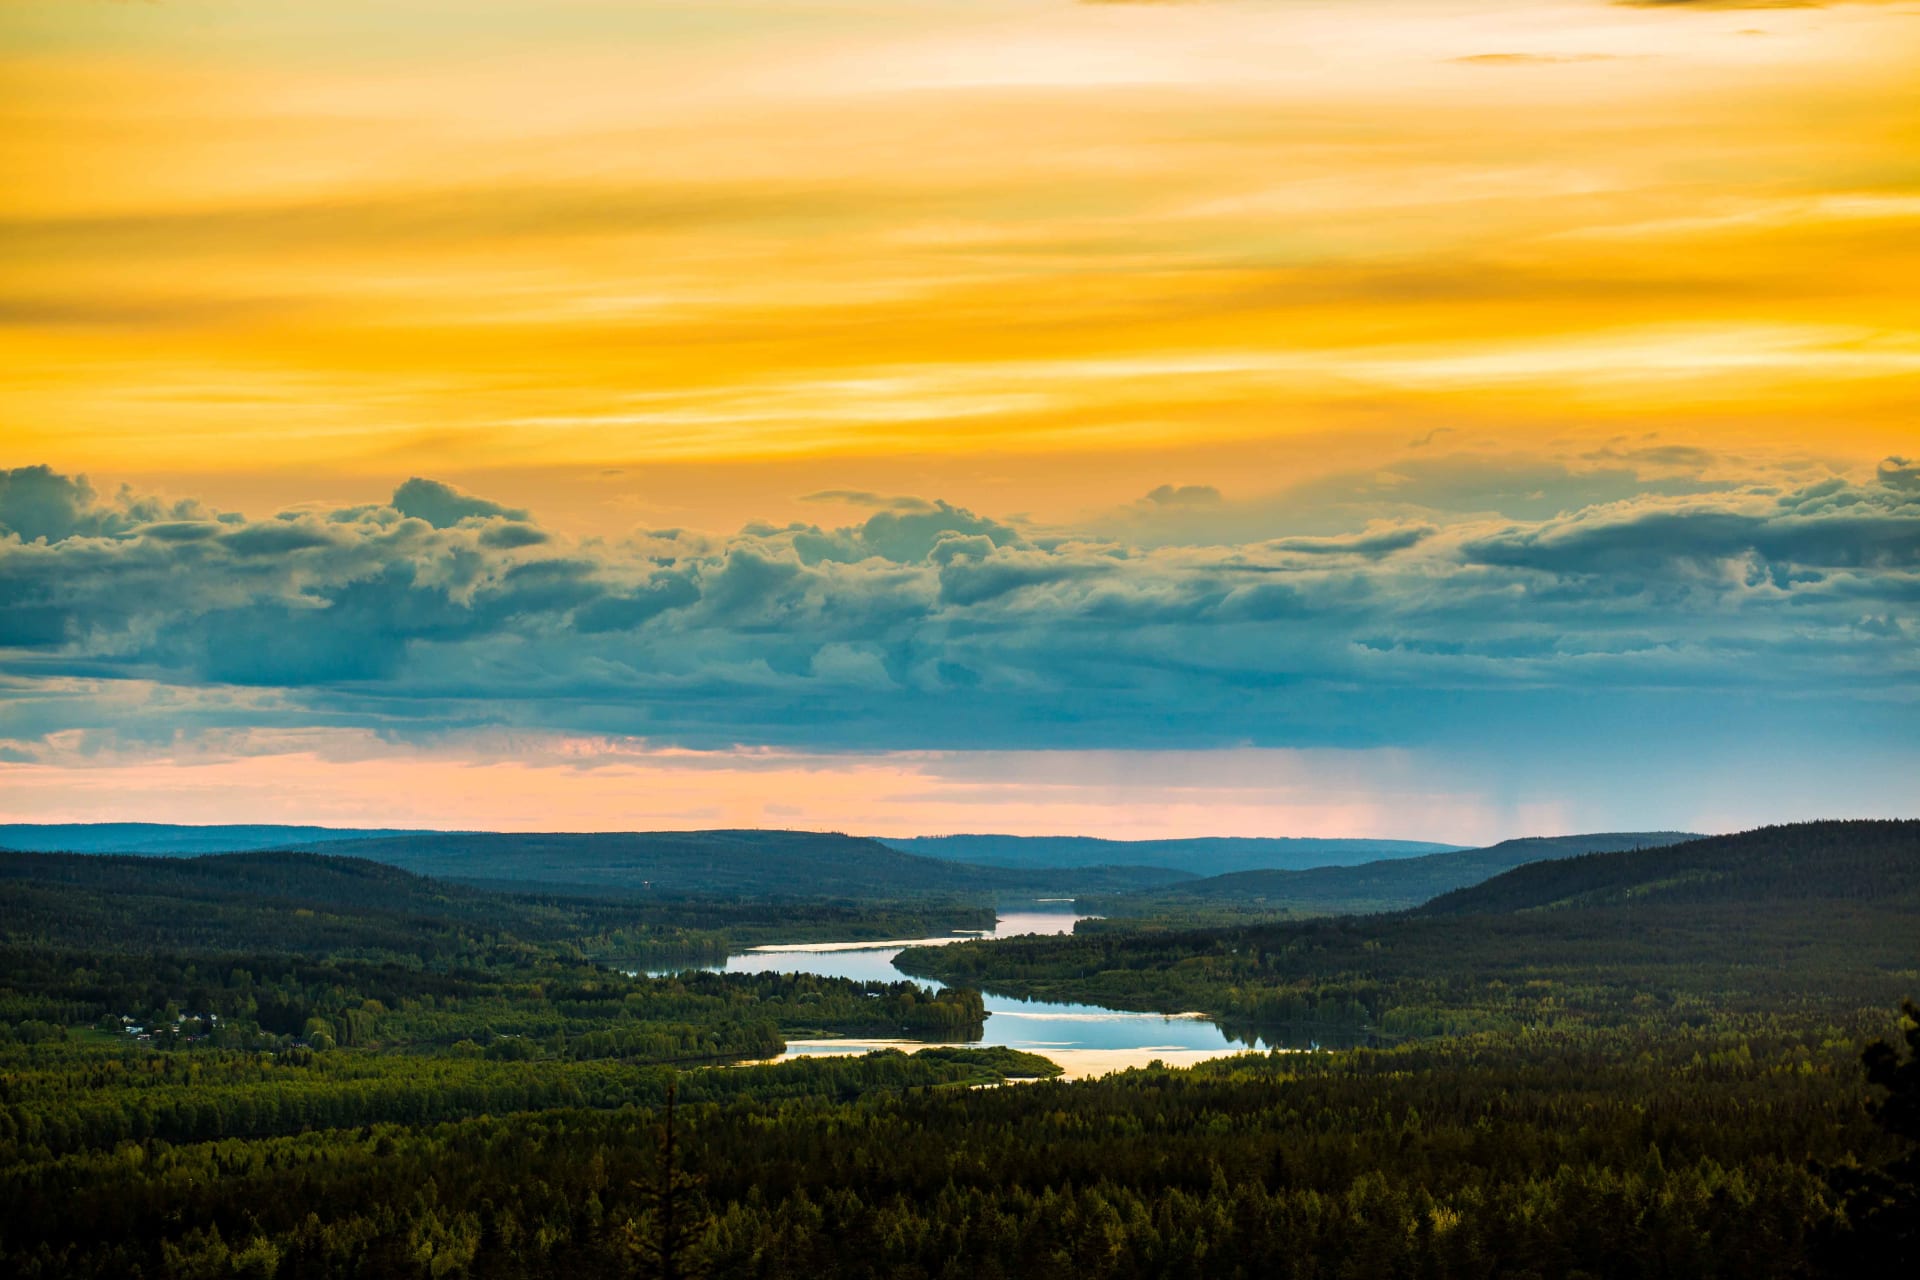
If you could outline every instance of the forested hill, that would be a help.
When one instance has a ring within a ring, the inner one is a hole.
[[[1655,847],[1698,838],[1686,832],[1635,832],[1520,838],[1487,847],[1368,862],[1354,867],[1325,867],[1295,871],[1274,870],[1242,872],[1186,882],[1151,892],[1154,899],[1171,905],[1179,902],[1260,905],[1318,914],[1344,914],[1403,910],[1525,864],[1604,851]],[[1130,913],[1144,904],[1121,898],[1106,904],[1113,913]]]
[[[117,950],[193,947],[233,950],[269,949],[307,954],[383,951],[422,956],[441,952],[462,932],[485,935],[507,931],[526,939],[575,932],[550,927],[558,912],[442,884],[375,862],[288,851],[179,858],[156,856],[0,853],[0,943]]]
[[[446,958],[524,957],[529,946],[575,957],[585,955],[625,961],[710,962],[759,942],[915,937],[991,926],[991,909],[927,896],[909,902],[694,898],[643,901],[615,896],[557,894],[532,885],[508,893],[430,879],[383,863],[298,850],[174,857],[0,852],[0,973],[9,947],[114,952],[286,953],[304,955],[402,958],[409,964]]]
[[[494,885],[539,884],[594,892],[648,895],[720,894],[795,897],[902,897],[932,894],[1068,894],[1128,890],[1167,884],[1184,878],[1181,873],[1155,868],[1103,867],[1043,871],[976,866],[905,854],[873,840],[832,833],[759,830],[650,833],[441,834],[348,841],[329,846],[330,851],[386,863],[437,878]]]
[[[1411,912],[1191,926],[1116,918],[1080,924],[1071,936],[1016,938],[907,950],[896,961],[904,972],[1023,998],[1096,1003],[1168,1013],[1191,1009],[1246,1026],[1329,1025],[1354,1034],[1397,1036],[1495,1030],[1507,1033],[1580,1023],[1622,1026],[1709,1009],[1763,1017],[1847,1017],[1912,996],[1920,945],[1920,822],[1821,822],[1689,841],[1666,847],[1532,863]]]
[[[265,824],[187,825],[149,823],[85,823],[51,824],[0,824],[0,849],[34,852],[105,853],[195,855],[311,845],[355,839],[433,834],[413,829],[364,829]]]
[[[419,957],[468,948],[467,939],[510,937],[522,941],[568,941],[630,921],[634,913],[609,903],[510,897],[432,880],[379,862],[299,851],[276,851],[177,858],[158,856],[0,853],[0,942],[117,950],[204,948],[224,951],[265,949],[306,954],[388,952]]]
[[[1030,837],[988,834],[881,839],[874,842],[899,852],[949,863],[1045,871],[1084,868],[1155,868],[1188,876],[1211,876],[1251,869],[1341,866],[1455,850],[1461,846],[1430,842],[1369,839],[1268,838],[1213,837],[1164,840],[1119,840],[1074,836]],[[405,848],[407,842],[473,834],[414,829],[364,829],[268,824],[186,825],[147,823],[22,824],[0,824],[0,849],[41,852],[191,855],[333,845],[351,841],[380,840],[385,848]],[[673,838],[701,841],[739,837],[766,837],[776,842],[807,833],[714,831],[681,833],[620,833],[635,840],[658,841]],[[1108,881],[1151,885],[1179,877],[1106,877]],[[411,860],[417,853],[409,848],[400,856]]]
[[[1467,915],[1643,903],[1731,903],[1833,899],[1920,905],[1920,821],[1849,820],[1816,822],[1764,828],[1734,835],[1699,838],[1658,848],[1600,853],[1526,865],[1437,898],[1420,909],[1423,915]]]
[[[1191,874],[1160,867],[1074,864],[1062,867],[980,866],[906,853],[872,840],[835,833],[770,830],[596,833],[510,833],[367,830],[272,825],[196,826],[114,823],[0,825],[0,850],[171,856],[301,848],[366,859],[443,880],[510,888],[644,896],[713,895],[796,898],[1062,894],[1135,891],[1191,878]]]
[[[1207,877],[1258,869],[1294,869],[1356,865],[1383,859],[1412,857],[1457,849],[1461,846],[1430,842],[1372,839],[1264,838],[1211,837],[1155,840],[1119,840],[1077,836],[1016,836],[990,833],[880,840],[884,844],[904,852],[951,861],[1022,868],[1052,868],[1106,866],[1151,866]]]

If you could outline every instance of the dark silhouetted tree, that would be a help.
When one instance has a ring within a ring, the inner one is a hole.
[[[681,1168],[676,1127],[677,1083],[669,1082],[666,1092],[663,1123],[658,1140],[657,1167],[652,1186],[641,1189],[647,1206],[641,1215],[622,1224],[622,1242],[635,1264],[639,1275],[665,1280],[695,1280],[704,1273],[700,1250],[713,1220],[701,1194],[699,1179]]]
[[[1884,1038],[1869,1045],[1861,1057],[1868,1083],[1886,1091],[1885,1097],[1868,1104],[1869,1111],[1886,1131],[1907,1145],[1906,1151],[1877,1169],[1843,1168],[1834,1171],[1830,1179],[1841,1195],[1847,1226],[1828,1251],[1828,1267],[1835,1275],[1912,1275],[1920,1265],[1920,1007],[1910,1000],[1903,1002],[1905,1054]]]

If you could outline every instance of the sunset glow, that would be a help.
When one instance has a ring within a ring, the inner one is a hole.
[[[1483,838],[1613,824],[1701,829],[1823,813],[1914,813],[1920,734],[1920,11],[1899,3],[1802,7],[1469,0],[1100,4],[1067,0],[285,4],[9,4],[0,28],[0,817],[193,820],[219,794],[235,819],[558,828],[787,825],[898,833],[989,830]],[[1793,743],[1804,773],[1759,769]],[[1643,788],[1692,770],[1686,798]],[[1615,807],[1629,781],[1658,812]]]

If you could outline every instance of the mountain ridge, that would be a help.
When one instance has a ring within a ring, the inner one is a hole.
[[[129,822],[0,824],[0,849],[17,852],[50,852],[91,854],[176,855],[192,856],[316,845],[361,838],[453,834],[430,829],[398,828],[347,828],[308,824],[186,824]]]
[[[973,895],[1116,892],[1155,887],[1185,878],[1180,872],[1144,867],[1089,867],[1054,870],[1026,870],[949,862],[898,851],[876,841],[840,833],[745,829],[718,829],[692,832],[614,833],[457,833],[342,841],[327,845],[328,852],[380,861],[441,880],[569,887],[577,891],[652,895],[725,894],[766,897]]]
[[[1643,846],[1660,846],[1701,838],[1689,832],[1608,832],[1546,837],[1522,837],[1479,848],[1376,861],[1345,867],[1248,871],[1190,881],[1150,891],[1159,901],[1226,902],[1303,909],[1319,914],[1348,914],[1412,909],[1445,893],[1471,886],[1526,864]],[[1129,905],[1126,897],[1108,903],[1114,912],[1125,912]]]
[[[1116,865],[1160,867],[1205,877],[1258,869],[1298,870],[1318,867],[1356,865],[1371,861],[1453,851],[1466,847],[1438,842],[1361,838],[1268,837],[1195,837],[1134,840],[1072,835],[1026,836],[987,833],[895,838],[879,837],[880,842],[903,852],[972,864],[1029,868]]]
[[[1436,897],[1412,912],[1423,917],[1513,913],[1645,903],[1749,902],[1776,899],[1861,899],[1920,902],[1920,820],[1831,820],[1771,826],[1729,835],[1699,837],[1659,847],[1594,853],[1526,864]],[[1820,875],[1809,874],[1816,858]]]

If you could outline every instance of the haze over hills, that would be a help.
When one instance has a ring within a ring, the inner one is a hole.
[[[502,833],[277,825],[182,826],[136,823],[14,824],[0,826],[0,849],[28,852],[194,856],[256,851],[305,849],[361,858],[449,881],[523,888],[533,886],[595,893],[700,894],[803,897],[1124,892],[1176,882],[1186,874],[1162,868],[1073,865],[1063,869],[976,866],[901,852],[875,841],[836,833],[748,830],[593,833]]]
[[[879,839],[884,844],[904,852],[966,863],[1015,867],[1150,866],[1209,876],[1260,869],[1298,869],[1350,865],[1457,850],[1464,846],[1431,842],[1377,839],[1267,838],[1212,837],[1174,839],[1120,840],[1079,836],[1024,836],[993,834],[958,835]]]
[[[1084,837],[960,836],[881,840],[824,832],[749,830],[587,833],[503,833],[349,829],[290,825],[169,826],[159,823],[0,825],[0,849],[181,856],[300,847],[366,859],[451,882],[649,896],[703,894],[788,897],[1055,894],[1114,895],[1107,909],[1124,912],[1152,901],[1235,904],[1330,913],[1405,909],[1529,862],[1693,839],[1687,832],[1610,833],[1524,838],[1476,850],[1414,841],[1214,838],[1126,841]],[[1269,865],[1200,878],[1198,871],[1214,866],[1241,866],[1264,859]]]
[[[1369,861],[1453,850],[1464,846],[1436,842],[1372,839],[1198,837],[1181,839],[1123,840],[1076,836],[1023,836],[986,834],[875,839],[878,843],[904,853],[950,862],[1015,868],[1154,867],[1202,877],[1262,868],[1291,869],[1362,864]],[[296,847],[354,840],[475,834],[411,828],[343,828],[312,825],[252,824],[186,825],[130,822],[126,823],[0,824],[0,848],[33,852],[206,854]],[[703,833],[634,833],[638,836],[698,835]]]
[[[691,832],[615,833],[512,833],[431,834],[344,841],[327,846],[329,852],[386,863],[439,879],[493,885],[538,884],[591,892],[660,895],[719,894],[792,897],[1029,894],[1120,892],[1162,886],[1186,878],[1180,872],[1148,867],[1086,867],[1035,869],[976,866],[907,854],[872,840],[835,833],[765,830],[720,830]]]
[[[0,824],[0,849],[28,852],[112,853],[189,855],[251,851],[367,838],[440,834],[420,829],[337,828],[311,825],[245,824],[186,825],[132,822],[43,824],[35,823]]]
[[[1481,848],[1373,861],[1355,866],[1332,866],[1300,870],[1254,870],[1189,881],[1150,892],[1162,902],[1231,903],[1327,914],[1404,910],[1526,864],[1617,850],[1657,847],[1700,838],[1692,834],[1676,832],[1632,832],[1520,838]],[[1143,904],[1122,898],[1109,904],[1112,911],[1123,914]]]

